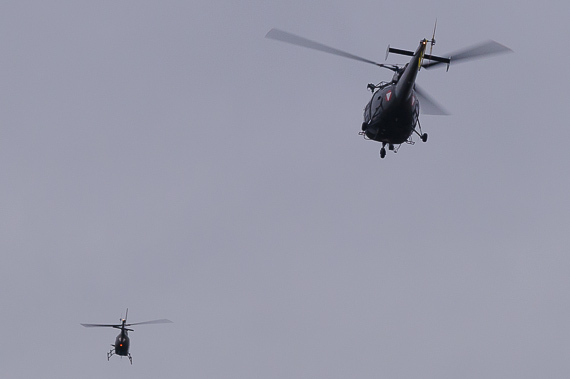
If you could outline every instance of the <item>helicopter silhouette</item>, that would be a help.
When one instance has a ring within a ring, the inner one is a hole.
[[[130,340],[128,336],[128,331],[135,331],[127,327],[136,325],[151,324],[172,323],[172,321],[167,319],[161,319],[149,321],[134,323],[126,324],[128,313],[128,307],[126,311],[125,318],[120,318],[121,324],[81,324],[82,326],[87,327],[109,327],[117,329],[120,329],[120,334],[116,337],[115,342],[112,348],[107,354],[108,361],[112,355],[127,356],[132,365],[132,357],[129,351],[130,344]]]
[[[386,57],[391,53],[412,57],[406,65],[386,64],[381,64],[278,29],[271,29],[265,37],[367,63],[394,71],[393,77],[390,82],[381,82],[377,84],[368,84],[367,88],[372,92],[372,97],[364,109],[364,121],[359,132],[365,139],[381,142],[380,157],[384,158],[386,154],[385,146],[388,145],[389,150],[397,152],[402,143],[415,144],[411,137],[415,132],[423,142],[427,142],[428,134],[423,132],[419,121],[420,103],[423,114],[438,115],[448,115],[446,111],[433,100],[415,83],[417,75],[421,68],[427,69],[446,64],[448,70],[451,63],[512,51],[512,50],[492,40],[449,54],[445,57],[431,55],[434,44],[437,19],[432,38],[421,40],[417,49],[413,51],[398,49],[388,46]],[[430,53],[426,54],[428,43],[430,47]]]

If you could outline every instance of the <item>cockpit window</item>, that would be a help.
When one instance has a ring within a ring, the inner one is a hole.
[[[371,114],[370,110],[371,106],[371,102],[369,102],[366,106],[364,110],[364,121],[368,123],[369,122],[371,118]]]

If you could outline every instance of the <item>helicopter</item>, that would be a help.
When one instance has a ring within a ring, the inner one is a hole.
[[[160,319],[149,321],[134,323],[126,324],[128,313],[128,307],[126,311],[125,318],[120,318],[121,324],[81,324],[82,326],[87,327],[109,327],[117,329],[120,329],[120,334],[116,337],[115,342],[112,348],[107,354],[108,361],[112,355],[127,356],[132,366],[132,357],[129,351],[130,344],[130,340],[128,336],[128,331],[134,331],[128,327],[136,325],[150,324],[171,323],[173,321],[166,319]]]
[[[272,29],[266,34],[266,38],[272,39],[371,64],[394,72],[392,80],[388,82],[383,81],[377,84],[368,84],[367,89],[372,92],[372,97],[364,109],[364,119],[359,134],[368,140],[376,141],[381,143],[380,158],[386,157],[386,144],[389,150],[397,152],[402,143],[415,144],[411,137],[416,133],[423,142],[427,142],[428,135],[422,131],[419,119],[420,109],[422,114],[435,115],[448,115],[446,111],[433,100],[415,83],[417,75],[421,68],[428,69],[442,65],[447,65],[447,71],[451,63],[512,51],[506,46],[491,40],[447,55],[443,57],[432,55],[432,50],[435,43],[436,19],[432,39],[423,38],[415,51],[411,51],[387,47],[386,58],[392,53],[411,57],[410,61],[404,65],[378,63],[278,29]],[[429,44],[429,54],[425,54]]]

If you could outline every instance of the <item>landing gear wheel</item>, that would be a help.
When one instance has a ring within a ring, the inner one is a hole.
[[[421,139],[423,142],[427,142],[428,137],[427,133],[425,133],[421,135]]]
[[[380,151],[380,157],[383,158],[384,158],[386,154],[386,150],[383,146]]]
[[[394,150],[394,145],[390,143],[388,146],[389,146],[389,150],[392,151]]]

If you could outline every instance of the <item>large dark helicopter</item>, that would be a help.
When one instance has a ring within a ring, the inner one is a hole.
[[[364,120],[360,133],[364,138],[382,143],[380,154],[381,158],[385,158],[386,152],[385,146],[388,145],[389,150],[398,150],[395,146],[404,143],[415,144],[411,137],[415,132],[423,142],[427,142],[428,134],[422,132],[419,120],[420,106],[423,114],[444,115],[448,113],[414,83],[421,67],[428,69],[443,64],[447,65],[448,70],[451,63],[511,51],[510,49],[494,41],[488,41],[442,57],[432,55],[432,49],[435,44],[435,26],[431,40],[425,39],[421,40],[415,52],[388,47],[386,54],[386,60],[390,52],[412,57],[408,63],[404,65],[384,64],[378,63],[277,29],[271,29],[265,37],[371,64],[394,71],[393,79],[389,82],[381,82],[377,84],[368,84],[368,88],[372,93],[372,97],[364,109]],[[428,43],[430,47],[430,53],[426,54]]]
[[[116,337],[115,342],[112,348],[107,354],[108,361],[112,355],[124,356],[128,356],[128,357],[132,365],[132,357],[129,351],[130,344],[130,340],[128,336],[128,331],[134,331],[128,327],[136,325],[151,324],[172,323],[172,321],[165,319],[161,319],[149,321],[134,323],[126,324],[128,313],[128,309],[127,309],[125,317],[120,319],[121,323],[119,324],[81,324],[82,326],[87,327],[109,327],[117,329],[120,329],[120,334]]]

